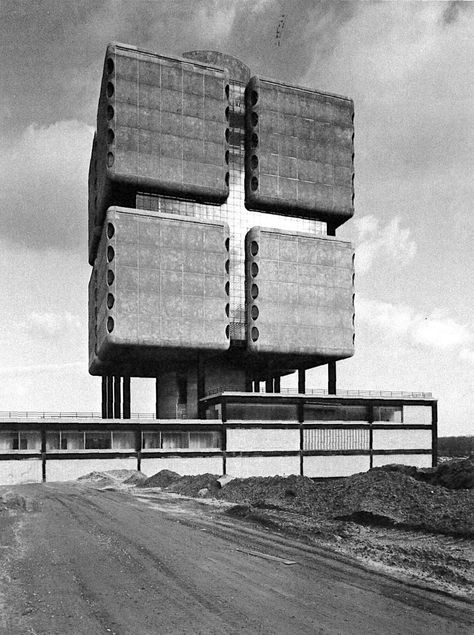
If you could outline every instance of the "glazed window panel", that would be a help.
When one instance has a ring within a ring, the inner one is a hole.
[[[374,408],[374,421],[381,421],[393,423],[402,423],[402,406],[378,406]]]
[[[0,452],[8,452],[19,449],[18,432],[0,432]]]
[[[132,432],[112,432],[112,445],[113,449],[135,449],[135,434]]]
[[[161,436],[160,432],[142,432],[142,449],[161,449]]]
[[[20,431],[19,434],[20,449],[25,450],[32,450],[41,451],[41,432],[26,432]]]
[[[162,432],[162,449],[187,449],[189,446],[189,437],[188,433],[174,432]]]
[[[219,432],[190,432],[189,435],[189,449],[218,449],[221,447],[220,434]]]
[[[111,432],[85,432],[85,449],[111,449]]]
[[[48,451],[53,450],[57,450],[61,449],[60,440],[60,432],[48,432],[46,435],[46,450]]]
[[[84,450],[84,433],[82,432],[70,431],[72,432],[61,432],[61,450]]]

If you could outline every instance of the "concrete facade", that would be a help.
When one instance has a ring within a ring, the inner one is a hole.
[[[248,233],[246,239],[247,304],[248,318],[247,343],[249,350],[255,353],[268,353],[272,355],[299,355],[311,358],[315,365],[323,360],[348,358],[354,354],[354,253],[350,243],[327,237],[320,237],[266,228],[254,227]]]
[[[353,101],[347,98],[298,87],[290,86],[253,76],[246,87],[246,121],[247,141],[246,164],[246,201],[249,208],[293,215],[298,213],[316,217],[332,223],[337,226],[349,219],[353,215],[354,192],[354,154]]]
[[[160,55],[126,45],[112,44],[107,47],[101,86],[97,118],[97,139],[91,162],[91,170],[96,180],[94,203],[89,209],[95,220],[90,222],[90,228],[102,225],[107,208],[111,205],[123,203],[123,198],[133,202],[137,191],[147,191],[221,204],[227,198],[229,189],[228,167],[226,163],[227,140],[226,136],[228,104],[225,88],[228,84],[227,74],[223,69],[207,64]],[[90,265],[94,262],[97,246],[93,231],[89,238],[89,251]]]
[[[194,351],[221,351],[229,348],[228,307],[228,228],[225,224],[191,218],[113,207],[108,210],[91,279],[90,301],[93,305],[89,313],[97,317],[90,322],[90,369],[93,374],[104,374],[100,363],[114,363],[116,368],[122,364],[131,375],[143,374],[148,364],[152,374],[158,369],[158,357],[163,367],[170,358],[182,358]]]

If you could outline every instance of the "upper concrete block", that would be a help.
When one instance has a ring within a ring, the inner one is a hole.
[[[245,186],[246,206],[250,209],[292,215],[302,215],[328,222],[335,226],[342,224],[353,215],[353,136],[353,103],[351,99],[253,77],[246,87],[246,143]]]
[[[164,194],[207,203],[222,204],[227,198],[229,189],[226,156],[227,147],[228,75],[224,69],[199,62],[155,54],[124,45],[112,44],[107,47],[97,115],[97,141],[95,146],[94,173],[90,175],[95,181],[93,235],[94,227],[102,225],[106,210],[111,204],[135,207],[133,196],[138,191]],[[90,232],[90,260],[92,265],[96,243]]]
[[[290,233],[282,230],[254,227],[246,235],[246,267],[247,341],[249,350],[258,353],[313,357],[316,363],[350,357],[354,351],[354,282],[353,249],[350,243],[333,238],[300,233]]]
[[[90,369],[93,374],[100,371],[100,362],[118,362],[123,356],[132,366],[152,362],[161,363],[168,358],[198,351],[223,351],[229,348],[228,309],[228,229],[227,224],[177,216],[113,207],[108,210],[91,279],[89,296],[90,336]]]

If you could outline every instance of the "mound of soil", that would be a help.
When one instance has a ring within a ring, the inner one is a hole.
[[[8,492],[8,491],[0,495],[0,513],[5,512],[28,512],[35,511],[38,506],[36,501],[30,498],[26,498],[22,495],[16,492]]]
[[[474,489],[474,459],[462,459],[446,461],[433,468],[417,468],[413,466],[409,466],[394,464],[387,465],[373,469],[373,471],[381,470],[385,471],[402,473],[412,477],[417,480],[450,489]]]
[[[168,490],[185,496],[189,496],[193,497],[198,496],[202,497],[203,493],[199,494],[200,491],[206,489],[209,491],[204,496],[211,496],[215,497],[216,492],[220,489],[220,484],[218,483],[219,475],[215,475],[207,473],[202,475],[190,476],[183,476],[176,480],[167,488]]]
[[[113,485],[117,483],[116,479],[105,472],[94,471],[85,475],[78,477],[78,481],[85,483],[93,483],[97,485],[101,485],[106,486]]]
[[[436,485],[440,485],[450,489],[474,489],[474,459],[464,459],[462,460],[455,460],[442,463],[435,468],[431,482]]]
[[[92,483],[96,485],[105,487],[114,486],[122,483],[135,485],[147,478],[144,474],[135,470],[127,469],[116,469],[118,470],[98,471],[94,471],[79,477],[77,480],[81,482]]]
[[[166,488],[181,477],[178,473],[168,470],[164,469],[153,475],[148,478],[142,482],[137,484],[138,487],[155,487]]]
[[[350,520],[356,523],[419,529],[447,534],[474,536],[474,492],[467,490],[449,490],[422,482],[400,471],[373,470],[368,472],[341,479],[315,482],[301,476],[236,479],[214,494],[216,497],[256,508],[274,509],[275,507],[320,519]]]
[[[122,484],[127,485],[132,485],[139,486],[145,482],[148,478],[144,473],[137,471],[133,473],[124,480],[123,479]]]

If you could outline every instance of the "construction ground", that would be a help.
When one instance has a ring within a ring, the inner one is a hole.
[[[318,481],[299,476],[239,479],[221,478],[217,475],[181,476],[165,470],[149,477],[138,472],[122,471],[89,474],[74,482],[0,486],[0,633],[45,635],[113,633],[117,635],[169,633],[336,633],[359,634],[474,633],[474,460],[444,462],[433,470],[397,467],[380,468],[346,478]]]

